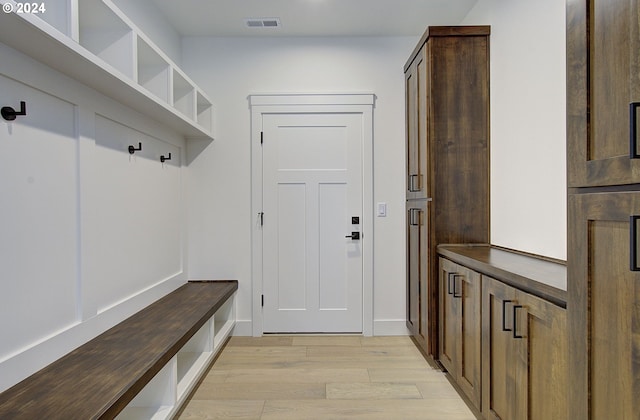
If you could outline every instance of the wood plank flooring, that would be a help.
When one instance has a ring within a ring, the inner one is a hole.
[[[393,419],[474,420],[474,416],[441,372],[430,367],[408,337],[312,336],[268,336],[259,338],[233,336],[178,418],[182,420],[222,419],[297,419]]]

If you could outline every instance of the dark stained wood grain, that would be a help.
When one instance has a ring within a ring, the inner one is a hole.
[[[479,273],[440,257],[439,265],[440,269],[440,344],[439,360],[455,380],[459,388],[466,396],[476,409],[480,409],[481,403],[481,278]]]
[[[441,37],[464,36],[489,36],[491,32],[491,27],[487,25],[482,25],[478,26],[431,26],[427,28],[407,61],[404,68],[405,72],[407,71],[411,63],[417,55],[422,45],[426,43],[429,38]]]
[[[572,386],[568,389],[569,399],[569,410],[580,418],[637,418],[640,409],[640,272],[630,270],[630,215],[640,215],[640,185],[638,191],[576,194],[569,195],[569,258],[568,273],[570,278],[568,300],[569,343],[570,349],[569,369]]]
[[[640,159],[630,159],[629,124],[629,102],[640,101],[640,51],[639,16],[637,0],[567,0],[567,147],[568,187],[586,187],[640,183]]]
[[[437,357],[438,349],[439,286],[436,245],[442,243],[489,243],[489,42],[490,26],[465,26],[460,27],[429,27],[407,63],[407,93],[408,175],[419,173],[423,181],[419,192],[407,192],[407,200],[432,199],[428,205],[428,255],[421,263],[421,269],[427,271],[426,283],[418,288],[426,291],[425,313],[419,315],[429,324],[426,340],[416,337],[425,352]]]
[[[566,307],[567,295],[567,268],[564,264],[509,251],[487,245],[441,245],[437,248],[439,254],[453,261],[466,266],[472,269],[495,278],[505,283],[552,302],[562,307]]]
[[[219,281],[211,282],[199,281],[186,284],[16,385],[0,394],[0,419],[107,419],[115,417],[222,305],[238,288],[237,281]]]
[[[566,311],[554,304],[519,290],[493,278],[482,275],[482,350],[483,412],[486,419],[528,419],[535,420],[579,418],[567,412],[567,390],[568,386],[567,363],[568,356],[567,345]],[[518,317],[514,311],[514,305],[519,305]],[[518,336],[514,338],[514,330]]]

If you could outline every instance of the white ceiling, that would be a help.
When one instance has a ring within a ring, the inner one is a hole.
[[[414,36],[421,35],[428,25],[444,25],[459,24],[478,0],[152,0],[180,34],[186,36]],[[281,28],[246,28],[245,18],[280,18]]]

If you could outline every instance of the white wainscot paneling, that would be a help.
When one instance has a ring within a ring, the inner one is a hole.
[[[182,273],[182,240],[183,230],[181,186],[181,155],[178,147],[101,116],[96,116],[95,125],[96,148],[94,153],[95,187],[99,193],[88,203],[93,235],[85,252],[88,257],[87,277],[85,281],[86,295],[99,313],[153,286]],[[142,142],[142,150],[131,154],[127,151],[130,145],[137,147]],[[171,159],[161,164],[160,156],[168,157],[171,152]]]
[[[75,105],[0,75],[1,106],[9,106],[19,110],[21,100],[26,102],[27,115],[10,122],[0,119],[0,336],[0,361],[48,337],[77,323],[78,291],[78,155]]]

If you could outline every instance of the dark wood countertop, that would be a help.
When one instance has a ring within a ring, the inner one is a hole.
[[[0,419],[90,419],[115,417],[155,375],[225,302],[238,288],[237,280],[223,281],[203,281],[189,282],[24,380],[0,394]]]
[[[487,245],[440,245],[437,252],[444,257],[481,273],[497,279],[505,283],[550,301],[566,309],[567,290],[567,282],[566,265],[561,263],[511,251]]]

